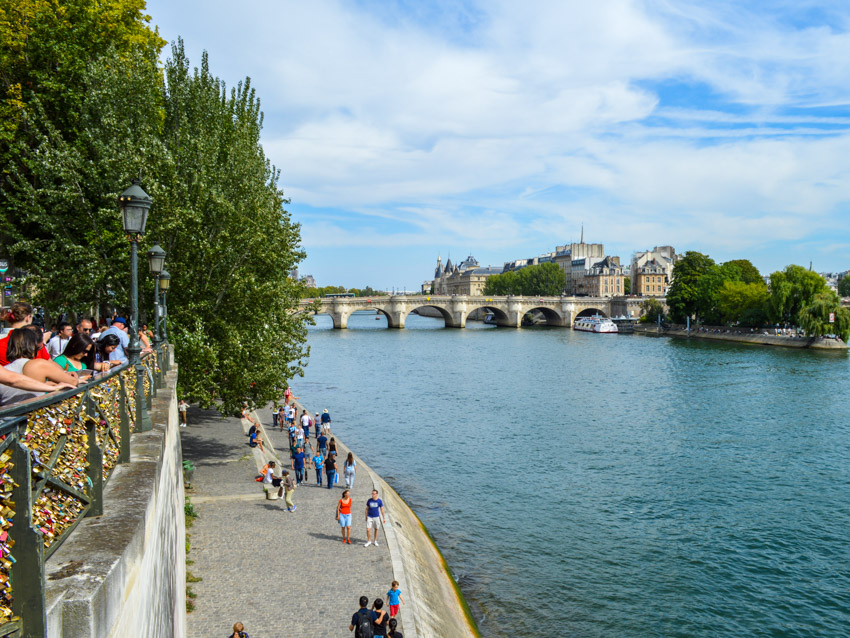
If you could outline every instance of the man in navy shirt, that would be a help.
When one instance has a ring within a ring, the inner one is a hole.
[[[327,452],[328,438],[323,434],[317,438],[317,446],[321,454],[326,457],[327,456]]]
[[[371,498],[367,500],[365,513],[366,517],[367,535],[367,541],[364,546],[367,547],[372,544],[378,547],[378,535],[380,522],[386,523],[384,510],[382,501],[378,496],[378,491],[373,489]],[[374,541],[370,537],[370,530],[374,527]]]
[[[368,609],[369,598],[365,596],[361,596],[359,600],[360,608],[358,611],[353,614],[351,624],[349,628],[350,631],[355,631],[355,638],[363,638],[363,634],[361,632],[361,628],[367,621],[373,624],[378,617],[376,612]]]
[[[292,466],[295,471],[297,484],[300,485],[304,479],[305,455],[301,447],[298,447],[292,458]]]

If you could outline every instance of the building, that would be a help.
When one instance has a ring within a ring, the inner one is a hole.
[[[660,297],[665,296],[670,282],[669,276],[667,270],[663,264],[659,263],[655,258],[632,270],[631,277],[631,294],[648,297]]]
[[[631,265],[631,294],[654,296],[664,296],[673,278],[673,266],[682,257],[676,254],[673,246],[656,246],[650,251],[637,252],[632,256]],[[663,271],[664,277],[662,294],[656,293],[656,287],[661,284],[658,279],[659,274],[656,270],[660,267]],[[641,267],[653,261],[657,263],[647,270],[641,271]],[[653,293],[641,292],[641,285],[647,290],[652,289]]]
[[[316,281],[313,276],[308,274],[303,276],[300,281],[308,288],[317,288]]]
[[[463,261],[454,266],[449,257],[444,268],[439,255],[432,285],[433,294],[442,295],[482,295],[487,277],[503,273],[503,269],[490,267],[482,268],[474,257],[470,255]],[[424,289],[427,284],[422,284]]]
[[[528,266],[538,265],[554,261],[555,252],[542,254],[537,257],[516,260],[505,262],[502,272],[516,271]]]
[[[565,293],[569,295],[587,294],[578,290],[576,282],[584,279],[584,272],[605,258],[604,244],[588,244],[584,243],[582,230],[581,242],[573,243],[562,246],[557,246],[552,259],[564,272],[566,277]]]
[[[573,260],[571,264],[570,279],[568,283],[572,291],[570,294],[578,296],[609,297],[624,295],[625,273],[618,256],[608,256],[598,261],[593,257],[585,257]]]

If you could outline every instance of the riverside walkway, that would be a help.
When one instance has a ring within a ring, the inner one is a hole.
[[[205,638],[228,635],[236,621],[242,622],[252,638],[318,638],[353,635],[348,629],[352,614],[358,609],[358,597],[383,598],[393,579],[393,567],[385,536],[382,532],[379,547],[365,547],[364,509],[373,486],[367,471],[358,471],[353,492],[351,545],[343,545],[334,510],[344,488],[343,478],[332,490],[315,486],[315,473],[311,468],[308,482],[295,490],[296,513],[286,513],[284,500],[265,500],[261,483],[253,481],[260,471],[239,418],[221,417],[217,412],[189,409],[189,427],[181,429],[183,458],[195,464],[192,488],[187,494],[199,515],[187,531],[191,541],[188,571],[203,580],[189,585],[196,595],[195,610],[187,615],[188,638]],[[256,411],[282,463],[277,467],[290,468],[286,434],[272,429],[271,410]],[[337,438],[339,469],[349,450]],[[400,610],[399,629],[404,632],[403,624],[407,605]]]

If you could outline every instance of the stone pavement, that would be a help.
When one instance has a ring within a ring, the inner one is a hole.
[[[283,500],[265,500],[261,483],[253,482],[259,471],[239,418],[222,418],[217,412],[189,409],[189,427],[181,429],[183,458],[195,463],[193,486],[187,495],[200,515],[188,531],[191,541],[188,571],[203,580],[189,585],[196,594],[195,610],[187,615],[188,638],[226,637],[236,621],[242,622],[252,638],[319,638],[354,635],[348,629],[352,613],[357,610],[359,595],[382,599],[394,578],[385,536],[382,531],[379,547],[365,547],[365,504],[373,485],[366,472],[358,472],[352,496],[352,545],[343,544],[334,509],[344,487],[343,479],[331,490],[316,487],[314,470],[309,469],[310,481],[295,490],[296,513],[286,513]],[[271,410],[257,411],[276,450],[288,468],[288,447],[285,434],[272,430]],[[348,450],[340,445],[339,469]],[[405,606],[401,607],[399,628],[402,632]]]

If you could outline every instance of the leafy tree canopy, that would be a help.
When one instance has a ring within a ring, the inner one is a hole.
[[[701,292],[700,279],[711,270],[716,267],[715,261],[708,256],[695,251],[689,251],[674,265],[673,274],[673,280],[666,297],[667,305],[674,322],[684,322],[686,317],[695,315],[700,307]]]
[[[850,273],[841,278],[838,283],[838,294],[842,297],[850,297]]]
[[[517,271],[509,271],[501,274],[488,277],[485,282],[484,294],[496,296],[509,295],[532,296],[557,296],[561,294],[565,285],[565,275],[563,271],[557,264],[549,262],[542,264],[524,267]]]
[[[831,334],[835,334],[841,337],[846,343],[850,337],[850,309],[841,306],[839,297],[832,291],[828,290],[816,294],[812,302],[803,308],[799,313],[800,321],[799,325],[804,329],[809,336],[821,336]],[[830,322],[830,313],[835,321]]]
[[[0,243],[18,266],[28,271],[37,302],[53,313],[128,310],[129,252],[115,198],[138,175],[154,201],[142,246],[140,304],[143,317],[153,306],[153,280],[145,275],[144,253],[155,240],[167,251],[166,268],[172,276],[168,297],[169,330],[180,366],[179,392],[208,406],[219,399],[224,410],[234,409],[244,398],[260,402],[276,399],[305,362],[306,316],[295,313],[303,286],[287,276],[303,257],[298,227],[287,213],[277,171],[268,161],[259,142],[262,120],[259,101],[247,80],[229,90],[210,71],[206,54],[193,71],[179,42],[163,70],[157,65],[160,37],[146,26],[142,2],[81,0],[73,3],[25,2],[23,7],[49,7],[57,17],[36,11],[15,22],[5,4],[0,19],[0,39],[14,43],[13,29],[23,21],[29,30],[25,45],[39,47],[40,55],[11,53],[15,77],[29,77],[34,88],[20,103],[13,145],[7,145],[0,208]],[[65,36],[55,38],[55,47],[32,42],[41,26],[60,19],[68,20]],[[65,69],[65,56],[75,57],[70,69]]]
[[[818,294],[828,292],[825,279],[816,273],[797,265],[789,265],[784,270],[772,273],[770,277],[770,287],[769,314],[772,321],[777,322],[789,322],[795,325],[800,325],[800,313],[803,308],[812,303]]]

